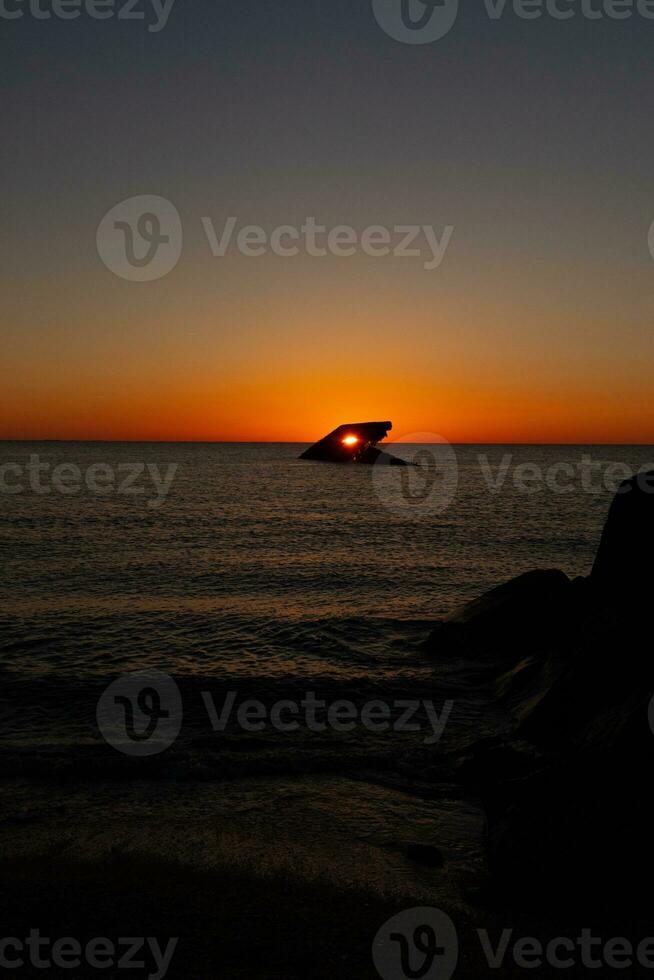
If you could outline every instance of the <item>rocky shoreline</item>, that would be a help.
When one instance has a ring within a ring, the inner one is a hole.
[[[82,935],[127,935],[135,920],[156,935],[181,937],[168,976],[282,977],[375,978],[369,950],[375,933],[390,916],[423,905],[444,911],[457,926],[462,953],[456,976],[469,980],[487,975],[488,963],[479,946],[477,930],[490,930],[496,945],[505,930],[549,940],[597,923],[608,935],[641,938],[652,933],[644,891],[650,879],[649,777],[654,747],[648,712],[654,681],[647,644],[647,566],[654,495],[632,482],[612,506],[592,575],[573,579],[557,569],[528,572],[466,604],[435,626],[423,644],[424,690],[405,678],[395,678],[393,695],[452,698],[456,706],[442,743],[432,747],[411,736],[399,748],[397,736],[297,733],[283,755],[273,734],[211,733],[189,709],[185,738],[151,761],[125,758],[97,738],[73,745],[3,747],[0,757],[1,869],[8,888],[3,914],[11,934],[24,935],[35,924],[47,934],[64,935],[73,927]],[[99,682],[75,703],[90,733]],[[185,705],[200,704],[199,691],[208,679],[180,679]],[[347,691],[339,681],[319,685],[322,697],[341,698]],[[326,919],[320,962],[315,961],[315,922]],[[356,695],[365,701],[385,691],[372,679]],[[507,962],[495,976],[525,975]],[[270,699],[294,692],[272,685]],[[263,694],[256,680],[242,694]],[[258,962],[265,949],[269,967]]]
[[[424,647],[433,657],[470,656],[487,663],[498,702],[506,707],[513,722],[507,734],[477,742],[454,762],[465,788],[481,798],[488,818],[488,856],[494,895],[519,897],[524,906],[608,915],[631,908],[642,911],[641,898],[652,872],[649,777],[654,759],[654,737],[647,712],[654,688],[654,666],[649,648],[648,567],[654,524],[654,473],[648,473],[622,484],[611,508],[591,576],[571,580],[560,570],[529,572],[485,594],[452,614],[432,631]]]

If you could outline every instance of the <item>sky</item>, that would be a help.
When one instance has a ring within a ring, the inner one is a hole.
[[[391,418],[396,438],[429,432],[454,442],[654,442],[651,367],[654,360],[654,263],[647,240],[654,217],[654,22],[634,8],[625,20],[608,16],[611,0],[584,0],[603,17],[584,17],[581,0],[558,0],[572,19],[519,17],[508,0],[501,17],[492,18],[482,0],[461,0],[454,26],[439,40],[405,44],[382,25],[402,0],[201,0],[176,0],[159,30],[153,0],[135,0],[143,19],[110,17],[36,18],[27,0],[2,0],[1,9],[24,16],[0,19],[3,215],[0,261],[0,439],[315,440],[341,423]],[[358,239],[347,254],[312,254],[300,230],[310,217],[328,230],[347,225]],[[124,262],[129,236],[139,259],[153,230],[169,239],[147,270]],[[280,225],[296,230],[296,255],[276,255],[269,238]],[[267,238],[256,256],[233,240],[245,226],[259,226]],[[224,255],[213,254],[207,225],[219,236],[231,216],[236,232]],[[141,198],[165,202],[165,208],[139,237]],[[361,241],[374,225],[390,254],[368,254]],[[398,255],[399,226],[416,227],[412,255]],[[445,247],[436,264],[422,227]],[[170,249],[175,260],[155,278],[134,278],[156,272]],[[170,213],[179,215],[180,235],[166,224]],[[138,202],[116,217],[115,207],[135,197]],[[420,0],[410,0],[414,15],[426,10]]]

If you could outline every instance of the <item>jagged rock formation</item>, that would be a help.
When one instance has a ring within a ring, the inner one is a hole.
[[[654,691],[654,657],[650,648],[650,619],[647,593],[651,585],[651,545],[654,534],[654,494],[635,479],[623,485],[612,504],[591,578],[571,581],[560,571],[532,572],[489,592],[439,624],[428,640],[428,649],[439,655],[455,652],[482,656],[494,673],[495,691],[514,719],[509,736],[477,744],[459,762],[459,777],[484,800],[489,822],[489,857],[496,889],[521,904],[588,909],[588,913],[635,907],[652,879],[654,856],[650,819],[654,761],[654,736],[649,705]]]
[[[612,503],[591,575],[592,586],[602,598],[610,603],[631,606],[637,608],[647,601],[646,596],[651,590],[654,549],[654,470],[640,474],[622,483]]]

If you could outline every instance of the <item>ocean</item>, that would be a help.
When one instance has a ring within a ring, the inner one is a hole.
[[[393,452],[419,464],[410,468],[323,464],[298,461],[303,446],[290,444],[176,444],[6,443],[0,446],[0,527],[3,567],[0,589],[0,775],[7,790],[0,815],[7,855],[63,855],[90,862],[125,857],[220,869],[247,865],[257,877],[277,872],[413,904],[465,905],[465,883],[481,881],[485,867],[485,814],[479,802],[465,798],[452,778],[451,762],[478,741],[500,735],[511,724],[491,685],[488,664],[425,652],[422,645],[434,623],[466,600],[529,569],[561,567],[569,576],[588,575],[613,492],[621,477],[654,462],[652,447],[532,446],[393,446]],[[434,876],[406,862],[405,841],[437,842],[447,860],[447,876]],[[164,716],[169,717],[152,743],[145,741],[148,722]]]
[[[73,690],[100,685],[125,672],[156,668],[176,678],[209,678],[233,686],[245,683],[268,689],[313,682],[352,688],[410,686],[433,676],[433,666],[419,649],[432,624],[461,603],[528,569],[558,567],[571,576],[588,575],[614,488],[621,476],[654,462],[652,447],[566,446],[444,446],[451,479],[440,496],[410,498],[403,512],[384,481],[408,478],[398,469],[298,461],[302,444],[3,443],[0,448],[4,492],[0,493],[0,526],[4,570],[0,583],[0,660],[10,721],[2,734],[13,743],[82,738]],[[396,444],[392,452],[409,458],[431,448]],[[16,694],[26,699],[23,712],[16,717]],[[70,466],[54,480],[55,467]]]

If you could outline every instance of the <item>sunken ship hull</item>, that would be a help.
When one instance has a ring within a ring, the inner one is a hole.
[[[307,460],[326,462],[399,465],[403,466],[408,465],[405,461],[377,448],[377,444],[386,437],[392,426],[391,421],[348,424],[341,425],[303,452],[299,458]]]

